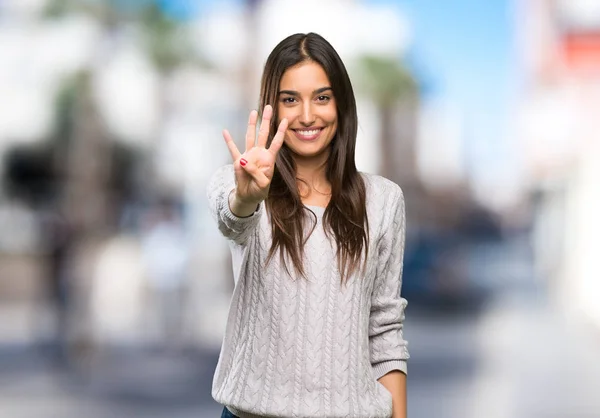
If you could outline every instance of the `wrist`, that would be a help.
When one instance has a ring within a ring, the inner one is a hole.
[[[239,197],[235,189],[230,192],[229,198],[229,208],[232,213],[236,216],[241,217],[248,217],[255,213],[258,208],[260,201],[245,200]]]

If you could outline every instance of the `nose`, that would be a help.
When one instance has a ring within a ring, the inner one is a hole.
[[[313,125],[315,121],[315,116],[312,107],[312,103],[309,101],[307,101],[303,104],[302,109],[302,114],[300,115],[299,122],[304,126],[308,127]]]

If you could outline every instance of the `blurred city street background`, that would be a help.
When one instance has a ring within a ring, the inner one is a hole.
[[[222,407],[211,398],[210,389],[226,321],[233,281],[228,249],[208,213],[205,192],[209,176],[230,158],[220,133],[226,127],[241,144],[248,112],[257,106],[261,69],[270,50],[288,34],[314,31],[328,38],[346,63],[357,97],[360,124],[356,159],[360,170],[384,175],[402,186],[407,202],[407,233],[403,293],[409,301],[404,332],[409,344],[409,417],[414,418],[600,418],[600,257],[596,254],[600,233],[600,2],[593,0],[396,0],[0,0],[0,418],[219,417]]]

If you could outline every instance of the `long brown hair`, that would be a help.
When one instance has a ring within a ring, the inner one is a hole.
[[[356,104],[352,86],[343,62],[331,44],[317,33],[291,35],[282,41],[273,49],[266,62],[262,77],[259,109],[263,109],[268,104],[272,105],[274,113],[271,123],[268,144],[272,141],[278,125],[278,98],[281,79],[286,70],[303,62],[311,61],[320,65],[328,76],[336,103],[338,119],[337,131],[330,145],[331,149],[326,165],[326,178],[331,184],[331,197],[323,218],[325,232],[329,237],[333,233],[337,247],[337,260],[343,281],[360,268],[362,255],[366,261],[368,250],[368,221],[366,209],[366,190],[364,182],[355,165],[355,152],[357,129],[357,117]],[[289,272],[285,259],[286,252],[295,269],[301,276],[306,276],[302,261],[305,243],[308,238],[304,228],[306,217],[297,184],[296,167],[291,150],[284,144],[278,155],[266,205],[271,219],[272,243],[267,262],[278,252],[285,267]]]

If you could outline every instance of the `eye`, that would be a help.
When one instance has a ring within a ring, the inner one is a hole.
[[[330,97],[326,95],[320,95],[317,97],[317,101],[322,102],[328,102],[330,99]]]
[[[281,102],[285,104],[291,104],[295,102],[297,100],[293,97],[285,97],[281,99]]]

